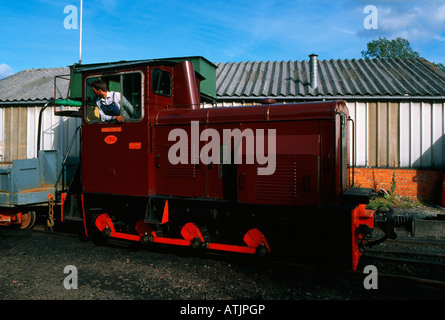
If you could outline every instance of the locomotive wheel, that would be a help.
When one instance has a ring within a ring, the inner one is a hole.
[[[22,218],[21,222],[20,229],[29,229],[33,227],[35,223],[36,219],[36,212],[32,210],[29,211],[25,213],[22,213]]]

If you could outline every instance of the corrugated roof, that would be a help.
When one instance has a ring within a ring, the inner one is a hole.
[[[31,101],[39,102],[46,101],[54,96],[54,77],[57,76],[70,74],[70,67],[64,68],[27,69],[0,80],[0,102],[6,103],[9,102],[33,102]],[[62,80],[57,80],[57,87],[56,98],[66,98],[69,84],[69,81],[60,79]]]
[[[309,61],[230,62],[217,64],[217,96],[222,99],[253,98],[257,97],[292,98],[341,97],[352,97],[384,96],[395,97],[414,96],[445,97],[445,75],[423,58],[415,58],[411,59],[378,59],[366,60],[362,59],[342,60],[318,60],[318,85],[315,89],[310,86],[310,68]]]
[[[218,99],[251,99],[269,97],[280,99],[317,99],[333,97],[338,98],[383,97],[439,97],[445,100],[445,75],[422,57],[412,59],[380,59],[366,60],[362,59],[342,60],[318,60],[318,85],[315,89],[310,86],[310,68],[309,61],[274,61],[236,62],[216,63],[216,90]],[[54,96],[54,77],[60,75],[66,75],[70,74],[70,67],[64,68],[32,69],[25,70],[0,80],[0,103],[19,102],[45,101]],[[68,90],[69,81],[57,80],[57,98],[65,98]]]

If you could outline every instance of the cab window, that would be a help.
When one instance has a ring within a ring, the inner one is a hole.
[[[85,111],[85,118],[88,123],[115,122],[114,117],[119,115],[123,116],[126,122],[139,121],[142,117],[142,100],[142,75],[139,71],[132,73],[126,73],[114,75],[109,75],[98,77],[91,77],[87,78],[85,92],[86,92]]]
[[[170,73],[166,71],[158,69],[153,69],[152,74],[152,89],[154,93],[159,95],[166,96],[171,96],[172,92],[172,77]]]

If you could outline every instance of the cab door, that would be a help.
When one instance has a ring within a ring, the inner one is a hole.
[[[97,98],[94,94],[90,83],[99,76],[87,77],[85,83],[84,119],[82,135],[82,183],[84,192],[124,195],[148,195],[148,174],[149,132],[146,118],[143,113],[143,100],[144,76],[141,71],[135,72],[125,72],[100,77],[108,83],[109,91],[119,92],[121,96],[121,115],[125,114],[125,122],[120,123],[115,120],[111,121],[101,121],[96,103]]]

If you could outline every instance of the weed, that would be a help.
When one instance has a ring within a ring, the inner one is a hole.
[[[399,208],[417,208],[426,206],[420,199],[415,199],[408,196],[392,195],[389,196],[385,194],[384,196],[379,196],[372,200],[370,202],[367,206],[368,209],[376,210],[380,205],[384,208],[389,206]]]

